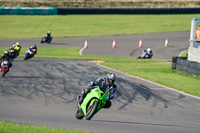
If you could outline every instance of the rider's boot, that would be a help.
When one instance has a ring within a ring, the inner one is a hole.
[[[78,105],[80,106],[82,103],[84,99],[88,93],[89,92],[89,88],[85,88],[87,89],[83,89],[81,92],[82,95],[78,97]]]
[[[80,97],[79,95],[78,104],[80,107],[86,95],[81,95]]]

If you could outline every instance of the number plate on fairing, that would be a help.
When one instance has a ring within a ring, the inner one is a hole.
[[[8,61],[3,61],[3,64],[6,65],[8,64]]]

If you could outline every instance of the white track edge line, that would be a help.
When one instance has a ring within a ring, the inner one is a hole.
[[[79,55],[82,55],[82,52],[85,48],[83,46],[79,52]]]

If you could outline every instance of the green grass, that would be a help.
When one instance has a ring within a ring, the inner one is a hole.
[[[74,130],[58,129],[56,129],[48,127],[43,126],[42,128],[42,126],[38,127],[40,126],[28,125],[21,124],[9,123],[0,121],[0,133],[87,133],[89,132]]]
[[[188,50],[186,50],[179,56],[184,57],[186,57],[188,53]]]
[[[109,35],[132,34],[146,33],[159,32],[184,31],[189,31],[191,26],[191,19],[200,16],[197,14],[191,14],[189,15],[66,15],[44,16],[46,15],[40,16],[34,15],[30,16],[22,15],[17,16],[13,15],[0,15],[0,29],[4,32],[0,32],[0,38],[35,38],[42,37],[48,30],[52,30],[52,37],[61,37],[84,36],[102,36]]]

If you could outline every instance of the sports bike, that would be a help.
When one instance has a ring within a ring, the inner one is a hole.
[[[52,40],[52,37],[50,37],[44,36],[41,41],[41,43],[46,43],[50,44]]]
[[[8,68],[9,64],[8,60],[4,60],[3,62],[2,60],[1,67],[2,77],[5,77],[5,74],[8,72],[9,68],[9,66]]]
[[[34,57],[35,53],[36,55],[37,49],[34,49],[30,50],[32,49],[27,49],[24,56],[24,60],[27,60],[33,57]],[[34,51],[33,52],[33,50],[34,50]]]
[[[86,120],[90,120],[93,116],[105,106],[106,102],[107,101],[109,100],[110,90],[109,88],[104,94],[104,92],[100,90],[99,86],[91,90],[84,99],[81,105],[79,106],[78,104],[78,108],[76,112],[75,117],[78,119],[83,119],[85,116]],[[80,95],[77,99],[77,102],[80,98]]]

